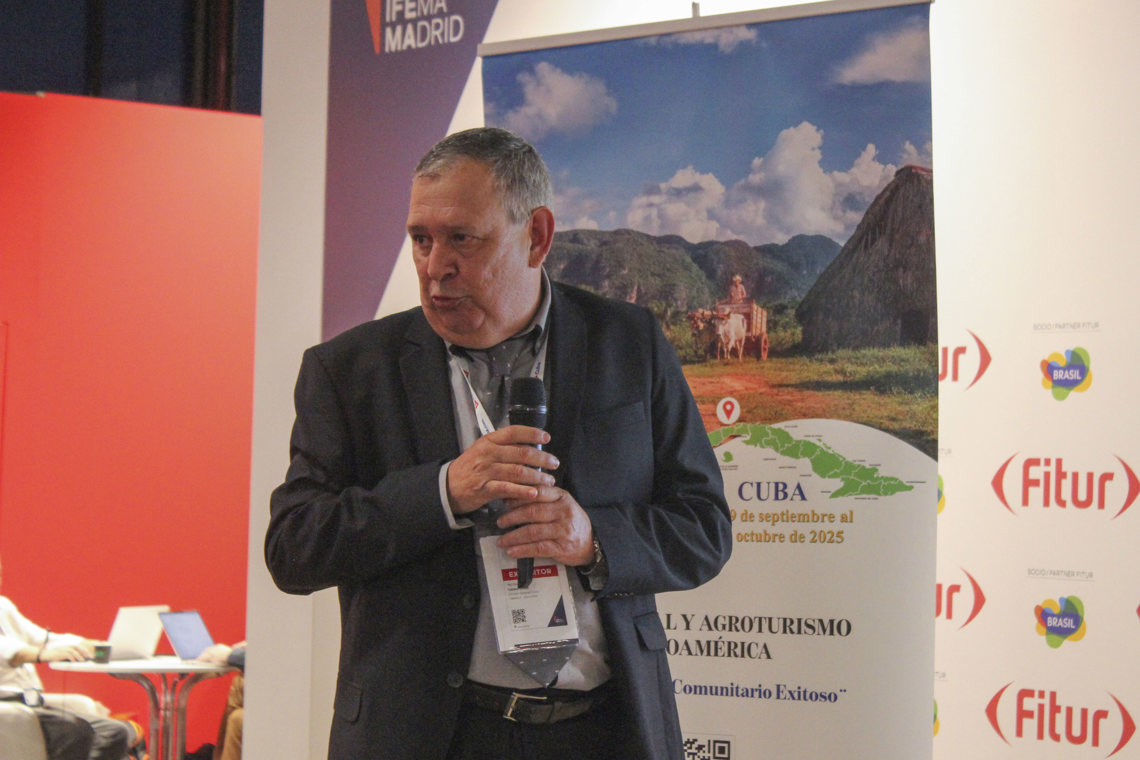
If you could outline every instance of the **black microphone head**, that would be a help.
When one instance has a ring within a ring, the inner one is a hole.
[[[513,378],[510,384],[510,395],[508,415],[510,424],[517,424],[540,428],[545,428],[547,412],[545,388],[542,379],[535,377]]]

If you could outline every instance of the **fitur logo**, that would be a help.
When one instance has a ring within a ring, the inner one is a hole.
[[[1035,607],[1036,629],[1038,634],[1044,637],[1050,648],[1058,648],[1066,641],[1076,642],[1084,638],[1086,630],[1084,606],[1080,599],[1074,596],[1060,597],[1056,600],[1050,599]]]
[[[944,619],[948,621],[956,621],[966,617],[958,629],[964,628],[976,618],[986,603],[986,598],[981,587],[972,575],[963,569],[962,571],[969,583],[969,597],[962,597],[964,590],[962,583],[954,583],[940,582],[936,583],[936,619]]]
[[[1140,493],[1140,481],[1130,466],[1118,456],[1114,457],[1121,467],[1108,469],[1082,469],[1067,464],[1064,456],[1025,457],[1019,466],[1009,467],[1019,455],[1015,454],[1005,461],[998,469],[991,482],[992,488],[1003,506],[1016,516],[1009,497],[1020,507],[1026,509],[1045,509],[1051,511],[1098,513],[1114,512],[1112,519],[1118,517],[1131,507]],[[1007,471],[1014,472],[1012,489],[1006,487]],[[1020,483],[1015,479],[1020,471]]]
[[[375,53],[391,53],[459,42],[463,37],[465,26],[463,15],[450,13],[447,0],[365,0],[365,4]]]
[[[1111,757],[1121,751],[1131,740],[1135,731],[1135,724],[1125,706],[1111,693],[1107,695],[1109,699],[1090,705],[1073,704],[1066,702],[1058,692],[1039,688],[1020,688],[1006,698],[1012,682],[998,690],[987,705],[985,712],[992,727],[1001,739],[1012,746],[1013,742],[1080,747],[1099,751],[1087,753],[1089,757]]]
[[[966,389],[976,384],[986,372],[991,362],[991,355],[982,340],[970,330],[966,330],[974,341],[974,345],[941,346],[939,381],[944,382],[957,383],[964,381],[967,376],[966,371],[967,367],[976,363],[976,370]]]
[[[1081,393],[1089,389],[1092,382],[1091,363],[1089,352],[1082,347],[1067,350],[1062,354],[1055,352],[1041,362],[1042,384],[1045,389],[1050,391],[1056,400],[1063,401],[1073,392]]]

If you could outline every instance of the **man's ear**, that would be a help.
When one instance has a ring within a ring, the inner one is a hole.
[[[542,206],[533,211],[530,218],[530,245],[528,261],[528,265],[533,268],[540,266],[546,257],[552,245],[554,232],[554,219],[553,214],[549,208]]]

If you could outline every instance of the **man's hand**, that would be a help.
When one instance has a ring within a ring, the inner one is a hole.
[[[90,659],[94,653],[94,647],[90,642],[86,641],[79,644],[57,645],[41,648],[30,646],[22,648],[11,660],[9,664],[16,665],[27,663],[71,661],[78,662]]]
[[[194,659],[197,661],[212,664],[224,665],[232,651],[232,647],[221,643],[217,643],[207,648]]]
[[[496,499],[523,501],[532,501],[538,498],[540,487],[553,487],[555,480],[546,470],[555,470],[559,464],[558,459],[548,452],[537,449],[536,445],[549,443],[550,435],[541,429],[518,425],[512,425],[484,435],[452,462],[448,470],[447,486],[451,509],[455,515],[467,514]]]
[[[530,557],[549,557],[568,566],[583,566],[593,561],[593,529],[588,515],[569,492],[552,485],[538,487],[535,498],[527,500],[512,500],[507,503],[509,511],[497,519],[498,526],[508,532],[499,538],[498,544],[511,558]]]

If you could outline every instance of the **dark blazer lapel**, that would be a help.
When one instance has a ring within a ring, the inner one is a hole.
[[[437,336],[421,313],[412,323],[407,332],[404,347],[399,360],[404,389],[407,393],[410,414],[414,429],[412,437],[417,448],[417,456],[420,461],[443,461],[455,458],[460,454],[454,417],[446,347],[442,339]]]
[[[567,468],[576,430],[586,386],[587,331],[584,317],[576,306],[562,295],[554,286],[550,316],[550,333],[547,351],[548,361],[545,378],[548,395],[548,431],[551,435],[551,442],[547,448],[563,462],[563,468]],[[564,487],[569,487],[572,474],[568,469],[559,470],[558,483]]]

